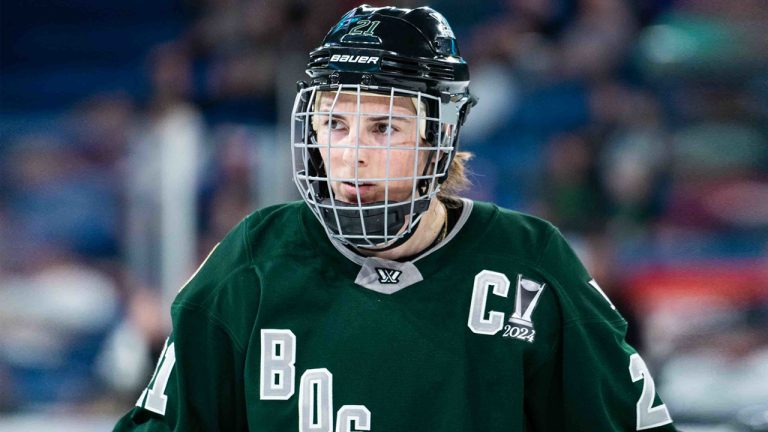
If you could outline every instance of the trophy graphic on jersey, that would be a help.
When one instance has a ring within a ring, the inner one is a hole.
[[[531,317],[541,294],[546,284],[542,284],[529,279],[523,278],[522,274],[518,274],[515,304],[515,310],[509,317],[508,322],[514,323],[533,328],[533,324]]]

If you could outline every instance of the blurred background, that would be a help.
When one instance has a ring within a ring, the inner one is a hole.
[[[109,431],[118,416],[130,409],[148,380],[169,327],[168,302],[214,244],[244,216],[258,207],[297,198],[290,175],[289,118],[297,80],[302,78],[308,54],[341,15],[359,3],[346,0],[114,0],[2,0],[0,16],[0,431]],[[673,417],[688,431],[768,431],[768,3],[761,0],[436,0],[428,4],[447,16],[471,65],[472,89],[480,98],[462,135],[463,148],[474,153],[471,197],[548,218],[562,229],[596,278],[631,323],[630,340],[644,356]],[[391,3],[406,7],[423,5],[409,0]]]

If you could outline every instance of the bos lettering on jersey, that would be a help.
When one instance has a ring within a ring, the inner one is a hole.
[[[351,63],[372,64],[370,63],[376,64],[379,60],[379,56],[367,56],[345,55],[336,54],[331,57],[331,62]]]
[[[363,405],[343,405],[336,413],[335,429],[333,429],[333,374],[326,368],[305,369],[299,380],[298,410],[299,432],[338,432],[371,431],[371,412]],[[261,329],[260,400],[287,400],[294,396],[295,377],[296,335],[289,329]]]
[[[515,296],[515,307],[505,322],[505,313],[497,311],[486,311],[487,300],[490,293],[507,299],[511,283],[505,274],[488,270],[483,270],[475,276],[469,315],[468,320],[468,326],[474,333],[486,335],[494,335],[503,329],[502,337],[520,340],[532,343],[535,337],[535,330],[532,315],[544,290],[547,285],[525,278],[520,273],[517,277]]]

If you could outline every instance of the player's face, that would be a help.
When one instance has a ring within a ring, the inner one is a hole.
[[[358,193],[361,203],[384,201],[404,201],[410,198],[414,188],[413,176],[423,174],[428,151],[415,151],[417,138],[421,147],[426,145],[419,130],[419,121],[414,117],[417,113],[413,100],[407,97],[395,97],[392,106],[392,113],[390,122],[390,97],[360,93],[359,116],[355,115],[358,111],[357,94],[348,94],[324,93],[320,98],[318,111],[326,113],[317,115],[313,120],[325,167],[331,180],[331,187],[337,199],[350,203],[358,203]],[[386,182],[386,178],[400,178]],[[353,179],[359,180],[357,187]]]

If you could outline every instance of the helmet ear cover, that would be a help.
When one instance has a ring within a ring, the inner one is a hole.
[[[465,122],[471,108],[473,106],[477,103],[477,99],[474,95],[470,94],[467,101],[463,104],[459,110],[459,115],[458,120],[455,125],[455,133],[452,133],[446,138],[452,140],[452,142],[447,143],[446,147],[452,147],[452,151],[450,151],[446,154],[441,154],[435,169],[437,173],[446,173],[438,177],[438,183],[442,185],[448,179],[448,171],[450,168],[453,160],[458,152],[460,147],[459,142],[461,128]],[[435,128],[439,128],[437,124],[434,124]]]

